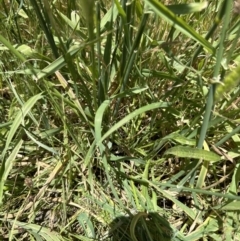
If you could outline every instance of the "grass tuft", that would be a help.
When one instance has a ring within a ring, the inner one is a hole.
[[[240,240],[239,219],[239,183],[240,179],[239,152],[239,90],[239,20],[238,1],[221,0],[208,2],[139,0],[89,1],[16,1],[1,1],[0,22],[0,114],[0,240],[61,240],[144,241],[169,240],[173,241],[212,240]]]

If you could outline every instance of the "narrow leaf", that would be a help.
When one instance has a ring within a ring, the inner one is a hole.
[[[5,155],[6,152],[9,147],[10,144],[17,130],[22,122],[22,121],[29,112],[34,105],[38,100],[42,98],[42,93],[36,95],[31,98],[23,105],[21,109],[18,113],[12,124],[10,131],[9,131],[5,145],[5,147],[2,154],[2,159],[4,159]]]
[[[155,103],[147,105],[136,110],[131,113],[125,117],[120,121],[117,123],[109,130],[103,135],[100,141],[98,141],[97,145],[98,145],[110,135],[115,131],[131,120],[135,117],[143,113],[154,109],[161,108],[165,108],[169,107],[170,103],[166,102],[157,102],[159,103]]]
[[[182,19],[178,17],[171,11],[162,3],[156,0],[145,0],[146,4],[147,2],[151,8],[161,17],[172,24],[177,29],[184,34],[198,42],[210,52],[208,53],[214,53],[215,50],[211,44],[205,39],[200,35],[190,26]]]
[[[188,14],[196,12],[199,12],[206,8],[208,5],[209,4],[205,1],[206,2],[194,3],[183,4],[171,5],[167,6],[167,8],[175,14],[181,15],[182,14]]]
[[[204,161],[216,162],[221,160],[221,157],[216,154],[212,152],[196,148],[194,148],[183,146],[176,146],[167,150],[164,154],[165,155],[169,155],[169,154],[184,158],[201,159],[206,160]]]

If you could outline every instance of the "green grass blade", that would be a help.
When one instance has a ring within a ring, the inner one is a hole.
[[[6,46],[10,51],[13,55],[14,55],[20,60],[23,62],[26,61],[25,57],[18,51],[17,51],[15,47],[13,47],[1,34],[0,37],[0,42]]]
[[[231,10],[231,2],[228,2],[226,7],[226,14],[223,26],[221,33],[220,40],[219,49],[217,53],[217,59],[216,64],[214,70],[214,74],[213,78],[218,78],[221,66],[221,63],[224,51],[224,42],[226,37],[226,33],[228,29],[231,15],[230,16]],[[200,137],[198,143],[198,148],[202,148],[203,143],[205,138],[209,123],[212,109],[214,104],[214,98],[216,86],[214,83],[210,88],[207,101],[205,115],[204,113],[204,118],[203,123],[201,128]],[[220,93],[222,92],[221,90]]]
[[[185,24],[184,20],[178,17],[172,12],[162,3],[156,0],[145,0],[146,3],[161,17],[167,21],[168,21],[173,25],[174,25],[176,29],[177,29],[184,34],[193,39],[205,47],[208,51],[211,54],[215,52],[215,50],[211,44],[199,34],[191,27],[186,23]]]
[[[102,131],[102,126],[103,116],[106,109],[108,107],[110,103],[111,102],[107,100],[105,101],[104,101],[98,109],[95,116],[94,127],[95,125],[95,139],[97,143],[100,143],[102,135],[101,133]]]
[[[98,141],[97,145],[98,145],[115,131],[128,122],[135,117],[145,112],[159,108],[166,108],[170,106],[170,103],[164,102],[158,102],[160,103],[155,103],[147,105],[136,110],[131,113],[125,117],[106,132],[102,137],[100,141]]]
[[[28,137],[35,143],[36,143],[37,146],[42,148],[48,151],[49,152],[54,154],[57,155],[59,154],[54,148],[50,147],[36,139],[37,138],[33,136],[35,135],[33,135],[26,129],[25,128],[25,132]]]
[[[48,228],[36,224],[26,223],[15,220],[8,220],[8,222],[12,224],[22,228],[28,231],[33,232],[40,235],[40,236],[44,238],[44,240],[49,241],[64,241],[64,240],[59,233],[53,231]],[[1,221],[5,221],[7,220],[0,219]]]
[[[105,27],[107,23],[111,21],[111,18],[114,22],[115,21],[118,15],[118,11],[117,4],[114,4],[113,6],[109,8],[109,9],[102,19],[101,20],[101,29],[102,31]]]
[[[90,41],[94,40],[94,30],[95,26],[94,22],[95,12],[94,0],[91,0],[87,1],[81,1],[81,3],[80,3],[83,9],[83,13],[85,18],[86,18],[88,32]]]
[[[58,70],[59,70],[66,65],[66,64],[65,60],[63,56],[60,57],[51,63],[46,67],[43,69],[38,73],[37,74],[36,79],[39,80],[50,75],[54,73]],[[79,51],[82,47],[82,45],[76,45],[69,50],[68,54],[72,57],[74,57]]]
[[[83,212],[79,214],[77,219],[78,219],[79,222],[81,226],[84,230],[87,237],[94,239],[95,238],[95,234],[93,225],[90,219],[89,220],[89,215],[86,213]]]
[[[216,154],[212,152],[196,148],[194,148],[183,146],[176,146],[167,150],[164,154],[165,155],[169,155],[169,154],[184,158],[202,159],[211,162],[217,162],[221,160],[221,157]]]
[[[188,216],[194,220],[196,216],[196,215],[193,210],[188,207],[182,203],[166,191],[160,188],[156,185],[151,182],[148,183],[155,188],[158,192],[162,193],[162,195],[166,198],[170,200],[183,210]]]
[[[203,10],[208,6],[208,2],[204,1],[206,2],[199,2],[184,4],[172,5],[168,5],[167,8],[175,14],[181,15],[184,14],[188,14],[202,11]]]
[[[36,102],[42,98],[43,98],[42,93],[40,93],[30,98],[22,107],[20,111],[19,111],[12,124],[9,132],[7,138],[3,152],[1,157],[4,161],[5,155],[6,153],[12,140],[18,129],[25,117],[29,112],[35,104]],[[2,165],[1,170],[3,167]]]
[[[44,8],[42,3],[40,4],[38,4],[36,0],[30,0],[31,3],[36,14],[38,18],[38,20],[45,34],[49,44],[50,45],[53,52],[55,58],[58,58],[59,56],[57,47],[51,30],[50,23],[50,18],[48,14],[50,14],[45,7]],[[44,0],[43,3],[45,4]],[[48,3],[47,5],[49,5]],[[40,5],[40,7],[38,6]]]
[[[112,181],[112,179],[110,175],[109,168],[108,160],[106,156],[105,150],[105,146],[102,144],[101,140],[102,133],[101,135],[102,127],[103,117],[105,109],[109,106],[110,102],[111,101],[104,101],[100,107],[98,109],[96,113],[95,120],[95,138],[97,143],[102,157],[102,161],[105,171],[105,173],[107,177],[108,183],[111,189],[114,196],[118,202],[121,207],[124,207],[124,205],[118,195],[115,187]],[[88,181],[91,182],[91,181],[92,180]]]
[[[141,22],[139,26],[137,34],[135,39],[131,47],[130,52],[127,59],[127,56],[123,58],[121,69],[123,69],[122,83],[120,92],[123,92],[125,89],[127,85],[130,78],[130,74],[134,65],[135,60],[137,55],[137,50],[139,47],[141,39],[143,35],[144,31],[149,15],[150,14],[145,13],[142,17]],[[118,99],[115,109],[114,114],[115,115],[118,111],[121,100],[122,99]],[[126,51],[128,52],[129,50],[127,49]]]
[[[1,173],[0,180],[0,204],[1,206],[4,196],[3,198],[3,193],[5,181],[6,181],[9,174],[12,168],[17,155],[23,143],[23,140],[20,140],[16,145],[14,149],[12,151],[8,158],[7,158],[5,162],[2,162],[1,170],[0,173]],[[3,165],[5,165],[4,167],[4,171],[3,169]]]

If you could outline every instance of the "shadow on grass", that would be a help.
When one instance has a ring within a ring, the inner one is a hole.
[[[174,237],[174,232],[171,228],[167,220],[160,216],[158,213],[151,212],[149,213],[139,213],[131,217],[121,216],[116,218],[111,224],[109,234],[111,236],[103,240],[105,241],[109,240],[114,241],[144,241],[172,241],[173,235]]]

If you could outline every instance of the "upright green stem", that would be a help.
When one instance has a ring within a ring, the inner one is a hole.
[[[224,43],[230,20],[231,11],[232,7],[232,2],[225,0],[223,4],[223,8],[224,7],[226,6],[225,11],[225,18],[223,23],[223,27],[221,32],[219,48],[217,52],[217,59],[216,64],[214,70],[214,75],[213,77],[214,79],[218,77],[220,72],[221,65],[221,61],[223,57],[224,47]],[[202,148],[206,135],[211,115],[212,110],[214,106],[214,97],[216,86],[216,84],[213,84],[210,88],[208,95],[208,96],[204,118],[201,129],[200,134],[200,135],[197,146],[198,148]]]

